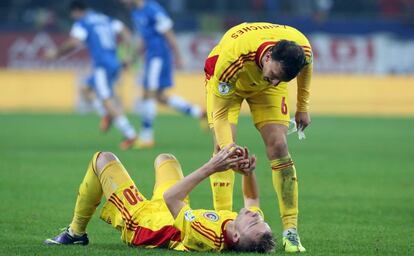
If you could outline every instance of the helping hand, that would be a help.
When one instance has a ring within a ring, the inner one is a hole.
[[[222,172],[237,167],[238,163],[244,159],[243,155],[240,155],[240,150],[244,150],[240,147],[234,144],[230,144],[229,146],[223,148],[208,161],[205,166],[209,168],[213,173],[218,172]]]
[[[308,112],[296,112],[295,117],[295,119],[297,127],[298,130],[302,130],[303,131],[306,127],[310,125],[311,121],[311,120],[310,116]]]
[[[234,167],[233,170],[240,173],[244,175],[248,175],[252,173],[255,170],[256,166],[256,157],[254,154],[249,160],[249,152],[247,148],[245,147],[244,146],[243,155],[243,159],[238,162],[237,164],[238,165]]]

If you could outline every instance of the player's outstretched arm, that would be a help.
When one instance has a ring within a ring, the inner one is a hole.
[[[45,59],[54,60],[64,56],[70,53],[76,49],[82,47],[83,42],[80,40],[74,37],[70,37],[59,47],[56,49],[48,49],[45,53],[44,57]]]
[[[297,95],[297,111],[295,115],[295,120],[298,128],[303,130],[309,125],[311,121],[309,113],[310,86],[311,82],[312,75],[313,69],[313,63],[308,63],[310,64],[305,65],[299,74],[297,78],[297,86],[298,90]]]
[[[222,98],[216,95],[213,95],[212,98],[213,114],[214,134],[217,145],[221,148],[234,143],[231,125],[228,118],[228,112],[231,104],[231,100],[229,99]]]
[[[179,69],[183,68],[183,61],[179,49],[176,37],[174,31],[171,29],[168,30],[163,33],[165,34],[163,34],[171,48],[173,52],[175,59],[175,63],[177,68]]]
[[[248,208],[251,207],[259,207],[259,192],[255,173],[254,171],[256,167],[256,157],[254,154],[249,160],[249,153],[247,147],[244,150],[244,159],[248,161],[239,165],[242,171],[245,175],[242,176],[242,187],[244,202],[244,207]]]
[[[229,169],[234,168],[243,160],[243,156],[239,156],[238,151],[241,149],[233,144],[222,149],[215,155],[205,164],[198,169],[187,176],[173,186],[165,192],[163,196],[167,206],[174,218],[176,218],[180,211],[185,205],[184,200],[191,191],[202,181],[214,173],[219,172],[225,171]]]

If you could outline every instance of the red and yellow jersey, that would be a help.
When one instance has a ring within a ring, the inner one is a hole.
[[[225,243],[226,236],[225,232],[226,224],[230,221],[234,220],[237,216],[237,212],[225,211],[215,211],[200,209],[195,210],[191,209],[189,205],[185,205],[181,210],[174,222],[174,227],[181,231],[181,241],[185,249],[191,251],[221,251],[226,248]],[[263,216],[262,212],[259,208],[255,207],[250,209],[259,213]]]
[[[308,65],[305,66],[298,77],[298,98],[297,111],[308,111],[310,78],[312,73],[312,51],[311,46],[307,38],[299,31],[292,27],[270,23],[258,22],[256,23],[243,23],[232,28],[226,32],[218,44],[211,52],[205,64],[205,73],[208,80],[213,79],[211,84],[216,85],[212,89],[213,93],[222,98],[231,98],[234,93],[245,98],[268,87],[269,83],[263,79],[261,59],[267,50],[281,40],[289,40],[295,42],[302,47],[305,53]],[[278,90],[287,91],[287,83],[283,82],[278,85]]]
[[[163,199],[152,200],[148,200],[133,186],[127,184],[111,195],[101,211],[101,218],[106,222],[122,232],[121,238],[128,244],[148,248],[166,248],[183,251],[220,251],[225,249],[225,229],[228,222],[236,218],[237,213],[229,211],[216,211],[199,209],[195,210],[191,209],[189,205],[185,205],[174,220]],[[262,211],[256,207],[251,207],[250,210],[255,211],[263,216]]]

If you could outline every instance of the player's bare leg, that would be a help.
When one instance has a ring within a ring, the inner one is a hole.
[[[123,135],[125,139],[121,142],[120,147],[121,149],[125,150],[130,148],[134,145],[137,136],[134,128],[130,123],[128,119],[121,109],[121,107],[117,107],[113,99],[114,98],[109,98],[102,101],[104,106],[108,113],[115,126]]]
[[[283,244],[286,252],[302,252],[306,250],[301,244],[297,230],[298,206],[298,186],[295,166],[289,154],[286,136],[287,130],[287,126],[275,123],[268,123],[258,127],[266,147],[266,152],[272,168],[272,173],[273,185],[278,198],[280,213],[282,219],[283,231]]]
[[[213,201],[214,207],[216,211],[221,210],[232,210],[233,202],[233,191],[235,175],[232,169],[222,172],[216,173],[210,176],[210,183],[213,195]],[[217,153],[220,149],[217,143],[213,132],[212,131],[214,143],[214,154]],[[236,135],[236,125],[232,124],[231,127],[232,131],[233,141],[235,141]]]
[[[143,149],[152,148],[154,145],[154,135],[153,126],[154,122],[157,112],[157,104],[156,99],[155,92],[144,88],[140,111],[141,113],[141,126],[140,131],[137,142],[136,141],[135,147],[138,149]]]
[[[187,115],[192,117],[201,119],[206,117],[205,111],[202,110],[198,105],[194,105],[188,102],[184,99],[181,97],[177,95],[172,95],[168,96],[165,91],[166,90],[159,90],[156,95],[157,101],[185,115]]]
[[[108,113],[102,101],[98,97],[97,98],[95,93],[91,88],[87,86],[83,86],[81,89],[81,93],[83,98],[90,104],[91,104],[94,109],[98,114],[101,118],[100,126],[100,130],[103,132],[107,132],[111,126],[112,122],[112,118],[111,117]]]

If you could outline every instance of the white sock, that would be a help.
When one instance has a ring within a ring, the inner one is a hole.
[[[140,135],[140,139],[148,141],[153,139],[153,123],[156,116],[157,107],[155,99],[149,98],[151,99],[146,99],[142,101],[141,106],[141,111],[142,121]]]
[[[197,117],[197,118],[201,117],[202,112],[200,107],[189,103],[179,96],[173,95],[168,98],[167,103],[169,106],[177,110],[178,111],[191,116],[193,117]]]
[[[69,226],[68,231],[69,235],[73,237],[78,237],[84,235],[82,234],[76,235],[70,227]]]
[[[141,141],[145,142],[149,142],[153,140],[153,129],[151,128],[144,128],[142,129],[141,129],[139,137]]]
[[[114,118],[114,123],[117,129],[121,131],[121,132],[127,139],[131,139],[135,137],[136,137],[136,132],[132,125],[131,125],[129,121],[125,115],[122,115]]]
[[[297,234],[297,230],[294,228],[289,228],[285,230],[284,230],[282,234],[284,236],[282,237],[287,237],[287,235],[290,231],[290,233],[294,233]]]
[[[108,114],[107,113],[107,112],[101,100],[96,98],[96,99],[93,100],[92,105],[95,110],[98,114],[98,115],[102,117]]]

